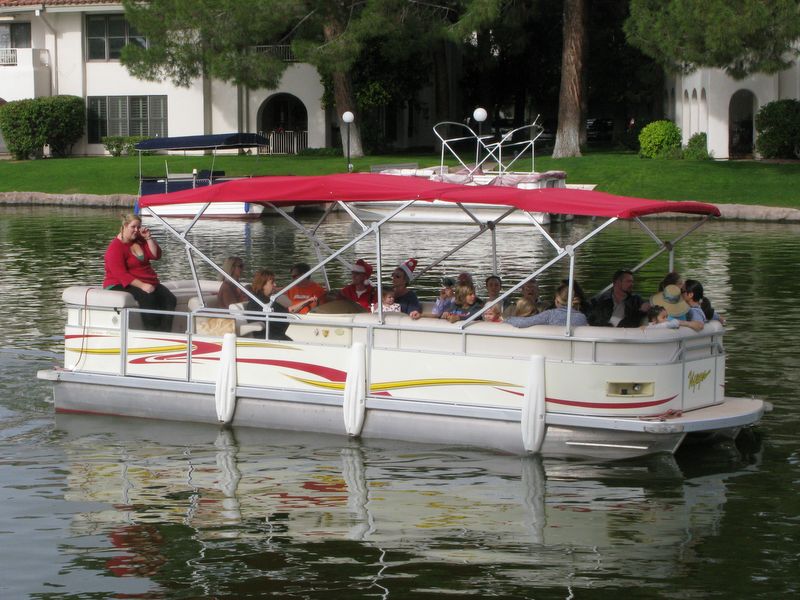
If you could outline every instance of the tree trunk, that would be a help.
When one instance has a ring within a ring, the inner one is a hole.
[[[349,154],[350,158],[355,158],[364,157],[360,134],[358,113],[356,112],[353,97],[352,86],[349,74],[341,71],[336,71],[332,74],[334,98],[334,102],[339,121],[341,138],[343,150],[347,156],[348,146],[348,135],[349,137]],[[352,112],[355,117],[354,121],[348,125],[343,121],[342,116],[347,111]]]
[[[564,0],[564,13],[561,80],[559,98],[558,125],[552,158],[580,156],[580,131],[583,118],[582,112],[583,80],[583,71],[585,67],[586,31],[586,0]]]
[[[349,158],[355,158],[364,157],[359,128],[359,122],[356,110],[351,80],[348,72],[340,70],[334,70],[331,75],[333,84],[334,103],[340,126],[340,132],[343,150],[346,157],[349,146]],[[323,26],[324,36],[327,43],[336,39],[342,30],[341,24],[334,18],[330,18]],[[351,112],[357,117],[349,126],[342,121],[342,115],[347,111]]]

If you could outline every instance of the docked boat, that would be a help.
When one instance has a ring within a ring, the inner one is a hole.
[[[562,171],[535,172],[535,143],[544,130],[535,122],[509,131],[496,140],[492,135],[482,135],[463,123],[451,122],[438,123],[433,130],[440,143],[441,152],[440,165],[423,169],[407,165],[388,165],[373,171],[385,174],[425,178],[435,181],[476,186],[510,186],[522,189],[559,188],[566,187],[566,173]],[[479,224],[497,220],[505,212],[505,208],[491,203],[475,203],[468,205],[434,200],[397,212],[401,203],[353,203],[352,208],[361,220],[368,222],[378,221],[394,213],[393,222],[455,224]],[[504,217],[504,225],[530,225],[530,215],[541,224],[549,224],[551,219],[568,220],[573,215],[552,215],[542,212],[516,211]],[[446,157],[457,162],[452,170],[446,163]],[[522,167],[529,163],[528,169]]]
[[[168,193],[220,183],[238,178],[226,177],[224,172],[213,170],[218,150],[224,150],[256,148],[268,144],[268,140],[259,134],[231,133],[223,134],[202,135],[156,138],[140,141],[135,147],[139,154],[139,197],[152,194]],[[210,169],[206,170],[193,169],[191,173],[170,173],[168,165],[164,176],[145,176],[142,172],[142,154],[152,152],[178,152],[212,152],[212,161]],[[218,203],[204,209],[203,218],[242,219],[256,219],[261,217],[264,209],[263,205],[239,201]],[[196,216],[199,206],[192,204],[177,204],[156,208],[141,208],[141,204],[138,200],[134,211],[148,217],[156,210],[161,217],[184,218],[192,218]]]
[[[67,413],[90,413],[241,425],[488,448],[505,452],[612,459],[675,451],[689,438],[733,437],[760,419],[765,407],[761,400],[725,396],[724,328],[717,322],[708,323],[703,331],[573,326],[569,311],[566,325],[519,328],[478,319],[493,303],[461,322],[383,312],[354,312],[345,306],[337,313],[282,314],[271,310],[276,299],[305,278],[325,271],[335,260],[351,270],[355,248],[374,265],[379,297],[385,275],[396,267],[385,260],[382,233],[390,229],[396,215],[421,203],[437,201],[462,204],[489,203],[505,208],[501,216],[443,250],[440,258],[417,266],[416,278],[431,276],[471,240],[487,234],[495,248],[506,218],[517,210],[528,215],[530,229],[549,249],[549,257],[531,259],[530,272],[511,285],[497,302],[507,299],[527,282],[551,268],[567,268],[571,280],[583,245],[623,218],[637,222],[657,244],[653,254],[633,270],[665,256],[664,272],[674,269],[676,248],[684,237],[720,211],[704,203],[645,200],[564,188],[525,189],[503,186],[473,186],[380,174],[346,174],[309,177],[259,177],[142,198],[143,208],[185,203],[206,206],[245,198],[279,214],[311,238],[321,258],[308,273],[274,294],[259,313],[243,313],[240,307],[209,309],[219,283],[199,280],[166,283],[179,300],[172,334],[143,330],[140,309],[128,293],[76,285],[63,291],[67,312],[64,367],[39,372],[39,377],[53,381],[56,411]],[[337,205],[356,224],[354,237],[337,248],[319,238],[325,228],[302,226],[289,211],[293,206],[326,202],[325,220]],[[578,238],[560,245],[534,217],[533,211],[595,218],[590,228],[575,228]],[[182,228],[155,213],[154,218],[186,248],[192,274],[199,259],[223,274],[222,269],[186,236],[194,221]],[[681,237],[663,241],[642,216],[673,212],[692,218]],[[350,207],[352,203],[402,202],[396,212],[368,226]],[[287,322],[288,340],[270,339],[268,323]]]

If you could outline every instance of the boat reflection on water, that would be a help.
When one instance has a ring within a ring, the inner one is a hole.
[[[646,568],[649,580],[672,577],[692,560],[694,545],[717,534],[726,501],[727,481],[735,473],[714,473],[685,478],[673,456],[659,456],[643,461],[593,465],[570,462],[543,462],[538,458],[499,455],[475,450],[382,442],[378,445],[344,442],[340,437],[240,428],[233,430],[193,424],[56,414],[68,465],[66,500],[89,505],[72,520],[73,536],[105,535],[112,545],[111,558],[104,554],[104,570],[118,576],[154,577],[158,571],[212,568],[204,562],[227,557],[226,569],[237,573],[237,560],[249,570],[256,563],[303,563],[309,572],[340,555],[324,544],[347,541],[371,550],[373,577],[387,567],[384,557],[392,552],[394,577],[403,572],[403,561],[502,566],[513,579],[516,571],[527,586],[583,587],[602,574],[603,581],[640,577]]]

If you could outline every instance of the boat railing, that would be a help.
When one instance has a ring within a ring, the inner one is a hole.
[[[192,351],[197,345],[197,338],[208,339],[223,336],[199,332],[198,321],[204,318],[234,319],[245,317],[248,322],[290,322],[289,334],[295,336],[291,343],[305,346],[324,345],[349,345],[356,337],[366,342],[367,351],[388,349],[413,352],[422,351],[458,355],[520,358],[531,354],[530,343],[552,343],[549,359],[563,362],[590,363],[601,365],[654,365],[685,364],[695,360],[724,356],[722,340],[724,330],[721,325],[711,322],[702,332],[623,330],[610,328],[580,327],[569,337],[563,336],[563,328],[542,326],[525,329],[517,329],[504,324],[483,323],[484,327],[460,328],[456,325],[431,319],[430,325],[404,316],[384,322],[370,322],[373,315],[360,314],[361,319],[354,319],[354,315],[303,315],[253,312],[233,313],[225,309],[205,308],[193,311],[160,311],[137,308],[79,307],[82,315],[89,311],[107,311],[119,315],[120,343],[120,376],[145,376],[127,370],[132,333],[154,335],[138,326],[141,314],[173,314],[176,325],[171,333],[157,333],[162,341],[170,339],[175,342],[173,350],[177,353],[186,348],[186,371],[182,379],[192,381]],[[626,352],[624,360],[609,357],[619,354],[614,349],[633,346],[641,348],[663,346],[665,351]],[[97,327],[85,324],[83,315],[74,325],[84,327],[86,332]],[[326,328],[347,333],[338,337],[324,333]],[[489,337],[498,341],[498,345],[490,346],[486,342]],[[269,339],[257,333],[252,339]]]
[[[457,160],[462,171],[469,177],[485,174],[502,175],[512,173],[516,162],[526,156],[530,157],[530,169],[523,172],[534,173],[534,152],[536,140],[542,135],[544,128],[538,123],[539,115],[533,123],[510,130],[504,134],[496,141],[493,134],[483,135],[480,131],[476,133],[472,128],[463,123],[448,121],[437,123],[433,128],[434,134],[441,142],[440,174],[444,172],[446,155]],[[474,163],[472,159],[473,144],[475,157]],[[457,132],[456,136],[448,137],[452,132]],[[465,157],[468,151],[469,157]]]

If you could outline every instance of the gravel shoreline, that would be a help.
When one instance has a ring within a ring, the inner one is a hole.
[[[56,206],[63,207],[115,208],[133,210],[137,196],[128,194],[106,195],[78,194],[50,194],[35,192],[0,192],[0,205]],[[718,204],[722,219],[748,221],[764,221],[794,223],[800,222],[800,209],[754,205],[730,204]]]

